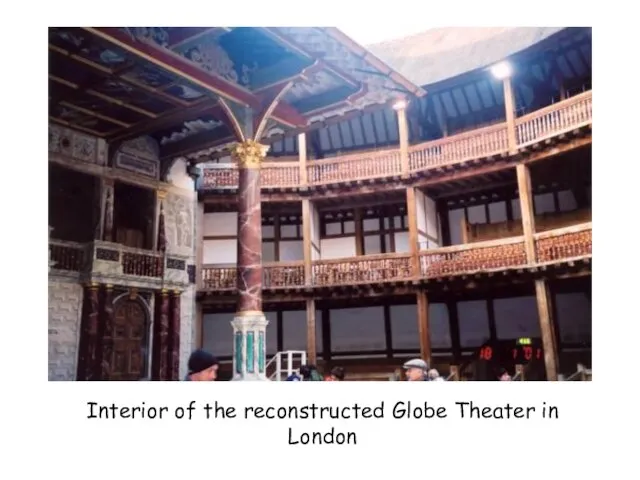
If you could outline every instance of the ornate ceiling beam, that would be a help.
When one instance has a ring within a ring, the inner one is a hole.
[[[230,153],[218,154],[207,154],[206,150],[215,149],[231,143],[237,141],[235,135],[229,135],[228,129],[223,136],[217,137],[213,136],[212,132],[200,132],[181,141],[161,147],[160,155],[162,159],[169,159],[181,156],[190,156],[195,153],[200,154],[198,158],[193,160],[193,163],[201,163],[212,159],[230,155]]]
[[[170,38],[170,42],[168,48],[172,49],[186,43],[206,35],[219,32],[219,35],[229,32],[232,29],[228,27],[184,27],[173,31],[176,33]]]
[[[155,114],[139,107],[134,106],[120,100],[101,93],[92,89],[88,89],[84,92],[118,106],[131,110],[151,118],[155,118],[159,115]],[[49,74],[48,78],[51,80],[76,90],[81,88],[81,86],[69,81],[53,75]]]
[[[260,108],[260,101],[253,93],[239,85],[218,76],[205,71],[195,65],[180,55],[165,48],[157,47],[147,43],[134,40],[128,35],[117,28],[109,27],[101,28],[83,27],[86,31],[95,35],[166,70],[224,98],[228,98],[240,104],[254,108]],[[290,106],[281,102],[272,114],[280,122],[293,127],[298,127],[306,125],[306,119]]]
[[[188,108],[182,108],[173,110],[152,120],[141,122],[123,132],[110,137],[108,141],[116,143],[122,142],[158,131],[182,124],[186,121],[194,119],[203,114],[219,115],[219,107],[216,102],[210,99],[205,99]]]
[[[312,54],[299,44],[283,35],[272,27],[260,27],[260,30],[282,45],[290,49],[307,58],[314,60],[322,70],[325,70],[330,72],[338,77],[346,83],[354,87],[358,87],[360,82],[339,68],[326,62],[317,56]]]

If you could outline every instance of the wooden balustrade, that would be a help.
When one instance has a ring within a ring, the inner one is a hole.
[[[401,174],[401,160],[399,148],[391,150],[365,152],[323,160],[317,160],[307,166],[308,180],[311,185],[346,182],[352,180],[386,177]]]
[[[445,165],[451,165],[474,159],[508,153],[508,138],[506,122],[494,125],[411,146],[409,150],[409,171],[414,172],[423,171]],[[380,151],[368,151],[310,162],[307,166],[308,185],[317,185],[375,178],[389,177],[403,174],[399,147]],[[549,106],[516,119],[516,140],[519,148],[589,125],[592,121],[592,92],[588,91]],[[262,168],[262,183],[263,188],[294,187],[300,186],[299,163],[287,161],[266,161]],[[203,177],[203,189],[236,188],[238,184],[238,172],[235,164],[218,164],[205,167]]]
[[[162,278],[164,271],[164,259],[161,254],[151,253],[144,253],[126,252],[122,252],[122,269],[124,274],[146,277],[158,278]]]
[[[420,144],[409,147],[409,167],[411,172],[427,170],[431,168],[457,163],[476,158],[481,158],[508,152],[506,123],[499,124]]]
[[[84,266],[86,259],[86,247],[82,244],[73,242],[69,242],[57,240],[49,240],[50,261],[53,262],[52,269],[79,272]]]
[[[523,147],[543,140],[587,125],[592,122],[592,90],[583,93],[523,116],[516,120],[516,135],[518,147]]]
[[[552,231],[535,234],[536,256],[538,263],[551,263],[562,260],[592,256],[592,223],[586,223]]]
[[[312,262],[313,284],[319,286],[340,285],[348,285],[366,283],[374,283],[407,279],[411,278],[412,274],[411,267],[411,257],[407,254],[384,254],[382,255],[367,255],[354,258],[346,258]]]
[[[422,276],[429,278],[462,274],[468,274],[485,271],[500,270],[526,265],[526,255],[523,236],[503,240],[459,245],[424,251],[420,252],[420,271]]]
[[[287,263],[283,262],[272,264],[265,264],[263,267],[263,288],[294,287],[305,286],[304,262],[293,262]]]
[[[281,187],[296,187],[300,185],[300,167],[298,162],[264,162],[261,171],[261,176],[260,180],[262,188]]]
[[[503,270],[528,266],[522,236],[511,238],[419,251],[420,278],[434,278]],[[323,286],[367,284],[413,279],[410,255],[393,253],[316,261],[312,262],[313,286]],[[591,243],[592,229],[591,222],[551,231],[535,234],[536,249],[538,264],[559,262],[591,255]],[[303,262],[265,264],[263,270],[264,288],[288,288],[305,286]],[[236,290],[236,267],[208,265],[203,267],[203,287],[210,290]]]

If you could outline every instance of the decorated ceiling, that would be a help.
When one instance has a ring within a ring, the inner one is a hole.
[[[143,135],[150,135],[159,143],[163,158],[178,155],[232,141],[235,135],[229,112],[249,131],[258,130],[262,136],[293,129],[302,130],[313,123],[377,104],[382,105],[400,96],[424,95],[422,91],[335,29],[325,28],[233,28],[124,27],[120,28],[49,28],[49,113],[51,121],[102,137],[113,144]],[[266,127],[258,128],[263,117]]]

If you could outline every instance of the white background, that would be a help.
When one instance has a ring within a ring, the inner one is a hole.
[[[638,293],[636,279],[624,279],[637,271],[637,214],[626,209],[637,192],[638,69],[633,50],[637,44],[636,16],[622,10],[619,2],[592,3],[583,1],[489,2],[347,2],[343,0],[258,2],[128,2],[16,2],[4,3],[2,37],[2,142],[3,182],[0,201],[2,225],[0,237],[3,273],[1,430],[3,443],[0,477],[64,479],[207,478],[403,479],[408,478],[580,478],[586,474],[609,478],[634,478],[637,413],[637,400],[629,390],[637,385]],[[47,382],[46,205],[47,25],[336,25],[364,43],[446,25],[594,25],[594,41],[596,136],[593,159],[596,199],[594,205],[596,265],[593,332],[595,381],[591,383],[368,383],[258,383],[91,384]],[[287,427],[319,430],[335,422],[243,421],[86,421],[86,401],[179,405],[216,400],[231,404],[288,404],[315,401],[330,404],[407,400],[450,405],[453,401],[470,399],[487,404],[515,403],[539,405],[543,401],[560,407],[560,420],[498,421],[424,420],[337,422],[336,427],[357,431],[357,447],[288,447]]]

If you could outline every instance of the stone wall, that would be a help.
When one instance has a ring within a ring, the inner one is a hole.
[[[83,291],[82,286],[73,280],[49,278],[49,339],[48,376],[49,380],[60,380],[64,381],[75,380],[76,376],[76,371]]]

